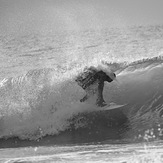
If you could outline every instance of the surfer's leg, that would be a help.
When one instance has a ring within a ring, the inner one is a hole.
[[[98,87],[97,99],[96,103],[97,105],[102,107],[103,106],[107,105],[103,98],[103,91],[104,85],[104,81],[100,81],[102,82],[99,82]]]

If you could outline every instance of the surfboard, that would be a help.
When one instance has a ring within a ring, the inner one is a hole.
[[[120,108],[126,105],[126,104],[121,105],[115,104],[109,104],[103,107],[100,107],[100,110],[110,110]]]

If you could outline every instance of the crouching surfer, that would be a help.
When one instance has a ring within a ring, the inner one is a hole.
[[[86,95],[79,101],[83,102],[86,101],[91,95],[96,94],[97,94],[97,96],[96,105],[102,107],[106,105],[107,105],[103,98],[103,93],[104,83],[105,81],[110,82],[111,82],[116,79],[116,77],[115,73],[111,72],[106,66],[100,66],[96,68],[95,67],[85,68],[83,72],[76,78],[76,81],[80,87],[81,86],[86,92]]]

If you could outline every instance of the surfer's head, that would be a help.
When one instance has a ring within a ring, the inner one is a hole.
[[[112,72],[111,72],[107,74],[112,80],[115,80],[116,78],[116,74]]]
[[[102,64],[98,66],[97,69],[100,70],[101,70],[106,73],[106,75],[110,77],[112,80],[112,81],[116,79],[116,74],[109,68],[110,67],[105,64]]]

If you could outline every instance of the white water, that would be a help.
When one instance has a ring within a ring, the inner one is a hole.
[[[83,161],[87,163],[88,162],[92,162],[99,163],[97,162],[116,163],[149,163],[153,162],[157,163],[161,163],[163,160],[162,155],[163,157],[162,147],[163,147],[161,142],[155,142],[153,143],[129,144],[119,144],[115,145],[101,144],[91,145],[87,144],[79,146],[80,145],[72,146],[63,146],[59,147],[55,146],[47,147],[24,148],[14,149],[6,149],[2,151],[1,152],[0,156],[1,154],[0,162],[45,162],[49,163],[56,162],[77,162],[82,163]],[[12,154],[9,157],[8,152]]]
[[[1,70],[0,72],[2,81],[0,84],[0,137],[3,138],[5,146],[10,147],[12,138],[18,137],[18,146],[28,146],[31,142],[22,143],[21,139],[36,140],[48,135],[58,135],[59,139],[62,139],[62,144],[71,143],[81,140],[80,134],[75,136],[76,140],[74,142],[74,132],[70,137],[70,142],[67,136],[60,137],[61,131],[71,128],[71,122],[68,120],[82,112],[84,114],[83,118],[88,121],[75,121],[74,127],[80,132],[83,132],[83,126],[92,133],[91,138],[97,132],[111,133],[110,128],[102,128],[107,124],[109,112],[105,114],[98,113],[96,117],[93,112],[87,117],[88,112],[99,109],[95,107],[95,96],[90,103],[80,103],[79,101],[84,95],[84,91],[74,82],[74,78],[82,71],[85,66],[96,66],[101,63],[101,60],[110,64],[109,68],[116,72],[119,83],[105,84],[104,97],[107,103],[114,102],[118,104],[128,104],[121,112],[128,118],[128,122],[129,131],[122,127],[121,129],[124,130],[122,138],[128,140],[130,143],[138,140],[145,141],[162,139],[162,129],[163,125],[162,121],[163,95],[162,85],[163,81],[162,65],[163,41],[162,34],[163,30],[163,26],[150,26],[148,27],[137,27],[122,29],[111,29],[99,31],[90,31],[70,33],[64,33],[56,35],[32,35],[16,37],[10,36],[1,36]],[[25,158],[21,158],[21,160],[26,159],[32,161],[40,159],[44,159],[44,154],[49,147],[43,148],[43,152],[38,157],[35,149],[42,149],[42,147],[21,148],[20,151],[15,142],[14,146],[20,154],[26,150],[33,150],[34,154],[23,153]],[[106,145],[100,146],[101,150],[108,150],[108,146],[107,137],[102,139],[101,134],[92,147],[92,152],[97,149],[97,140],[102,141],[106,141]],[[95,122],[89,119],[98,117],[104,120],[98,127],[94,129],[90,128],[91,122],[96,126]],[[122,157],[116,155],[121,146],[113,145],[113,151],[115,159],[123,161]],[[70,152],[65,157],[65,161],[69,156],[80,161],[83,157]],[[154,143],[155,153],[159,155],[158,159],[161,159],[159,145]],[[10,160],[7,154],[13,152],[8,149],[0,151],[5,153],[4,160]],[[90,155],[87,152],[82,155],[87,156],[90,162],[98,152]],[[101,158],[105,161],[109,161],[107,156],[100,153]],[[89,142],[89,133],[87,138],[82,136],[82,142]],[[137,151],[137,144],[132,143],[131,147]],[[130,162],[128,155],[124,154],[127,162]],[[16,152],[12,159],[18,160]],[[142,156],[142,160],[149,156],[146,154]],[[133,157],[138,162],[142,161],[137,157]],[[45,156],[46,161],[52,156]],[[154,161],[155,154],[150,158]],[[61,149],[61,153],[64,161],[64,156]],[[54,146],[53,149],[62,148]],[[154,151],[149,148],[149,153]],[[57,161],[62,161],[56,156]],[[139,155],[139,149],[135,156]],[[67,152],[72,148],[68,147]],[[76,149],[73,144],[72,149]],[[143,150],[145,146],[139,148]],[[129,155],[133,152],[129,151]],[[107,154],[111,151],[106,151]],[[98,159],[93,161],[99,161]]]

